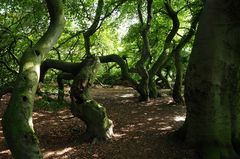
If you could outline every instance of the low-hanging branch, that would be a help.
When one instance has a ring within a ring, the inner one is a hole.
[[[48,60],[46,60],[42,63],[40,71],[41,73],[40,78],[40,82],[44,82],[44,79],[45,75],[50,68],[51,70],[51,68],[59,70],[67,73],[72,73],[70,74],[76,75],[79,71],[82,66],[82,63],[76,63],[66,62],[58,60],[46,59]]]
[[[48,59],[43,62],[41,66],[41,72],[40,81],[44,83],[44,79],[45,75],[50,68],[59,70],[63,72],[72,74],[74,76],[78,73],[83,66],[84,64],[80,62],[79,63],[63,62],[65,61],[55,60]],[[121,69],[121,75],[123,80],[127,80],[130,84],[132,87],[136,88],[137,84],[137,82],[131,78],[131,75],[129,74],[129,70],[127,65],[123,58],[118,55],[114,54],[110,54],[112,55],[100,56],[99,57],[101,63],[116,62],[119,66]]]
[[[128,81],[132,88],[136,89],[138,84],[137,83],[132,77],[131,79],[131,76],[129,72],[129,69],[127,64],[124,60],[123,58],[118,55],[114,54],[110,54],[112,55],[100,56],[99,58],[101,63],[103,63],[114,62],[118,64],[121,69],[121,73],[122,79]]]

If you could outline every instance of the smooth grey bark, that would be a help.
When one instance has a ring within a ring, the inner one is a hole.
[[[180,132],[188,143],[196,147],[202,159],[235,159],[240,158],[240,125],[239,127],[240,119],[240,75],[240,55],[238,50],[240,43],[240,27],[239,20],[240,14],[239,10],[240,2],[232,0],[206,0],[205,7],[200,19],[200,22],[188,67],[186,77],[185,94],[185,98],[187,106],[187,117],[185,123]]]
[[[41,62],[46,55],[52,48],[56,42],[63,30],[65,21],[64,18],[63,5],[61,0],[46,0],[47,6],[50,16],[50,25],[47,31],[33,47],[26,49],[20,61],[20,68],[19,72],[9,104],[4,114],[2,122],[3,130],[6,141],[10,150],[12,154],[15,159],[36,159],[43,158],[38,145],[38,140],[33,128],[32,117],[32,113],[34,101],[35,94],[36,92],[40,74],[40,66]]]

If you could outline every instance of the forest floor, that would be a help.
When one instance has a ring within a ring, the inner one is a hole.
[[[178,129],[183,124],[185,117],[185,106],[176,106],[170,97],[166,95],[158,99],[147,102],[140,102],[136,96],[135,90],[129,88],[116,86],[112,88],[93,88],[91,91],[96,100],[107,108],[108,116],[113,120],[115,137],[110,140],[93,143],[87,143],[79,144],[79,136],[83,133],[85,128],[83,122],[76,118],[74,118],[68,108],[62,108],[57,111],[48,111],[38,108],[34,110],[33,119],[36,133],[39,138],[41,148],[43,153],[44,159],[196,159],[195,152],[183,144],[170,139],[169,134]],[[0,159],[11,159],[10,151],[7,148],[4,139],[1,124],[0,127]],[[0,120],[9,99],[9,95],[5,95],[1,100],[0,107]]]

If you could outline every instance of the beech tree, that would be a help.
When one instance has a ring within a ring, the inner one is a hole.
[[[200,18],[200,22],[189,63],[186,75],[185,96],[187,107],[187,117],[185,123],[178,133],[182,135],[187,142],[198,149],[201,159],[235,159],[240,158],[240,102],[240,94],[239,90],[240,86],[240,75],[240,61],[238,48],[240,44],[240,27],[239,23],[240,13],[239,9],[240,5],[240,1],[228,0],[205,0],[205,6]]]
[[[125,1],[119,1],[112,11],[107,14],[105,14],[103,19],[100,19],[103,13],[104,1],[102,0],[98,0],[97,6],[92,24],[83,32],[85,52],[86,58],[81,62],[71,63],[73,62],[66,62],[58,60],[48,60],[44,61],[41,67],[41,81],[44,82],[44,77],[47,71],[51,68],[63,71],[58,77],[59,93],[59,99],[62,100],[64,95],[63,79],[73,79],[73,82],[71,86],[70,97],[71,95],[71,103],[70,108],[73,115],[79,118],[84,121],[87,127],[85,133],[83,134],[81,139],[84,141],[91,141],[95,139],[104,140],[113,137],[113,122],[107,117],[106,109],[94,100],[90,94],[89,89],[94,82],[100,62],[99,58],[91,53],[91,42],[90,40],[92,36],[100,27],[104,19],[108,17],[115,9],[121,5]],[[78,34],[82,32],[77,32]]]
[[[50,17],[50,25],[48,29],[44,35],[39,40],[36,44],[31,47],[27,48],[24,52],[22,57],[20,61],[20,67],[18,76],[16,80],[14,90],[12,95],[8,106],[4,114],[2,121],[3,130],[6,141],[11,151],[14,158],[19,159],[37,159],[42,157],[38,143],[37,137],[34,132],[32,120],[32,113],[35,95],[40,75],[40,67],[41,63],[58,39],[63,30],[65,21],[63,9],[63,5],[61,0],[46,0],[48,10]]]

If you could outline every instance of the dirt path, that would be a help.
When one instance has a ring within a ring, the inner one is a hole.
[[[109,141],[89,144],[79,144],[78,141],[81,133],[83,133],[85,128],[83,123],[79,119],[73,118],[68,108],[60,110],[57,112],[51,112],[40,110],[36,110],[33,115],[35,129],[40,141],[44,159],[194,159],[195,157],[193,151],[186,148],[178,143],[175,143],[168,139],[168,134],[180,127],[183,122],[185,114],[185,108],[182,106],[176,106],[170,103],[172,98],[165,97],[149,102],[139,102],[135,96],[135,92],[130,88],[117,87],[113,88],[96,88],[92,90],[95,99],[106,107],[110,118],[114,121],[114,125],[115,138]],[[1,124],[0,126],[0,159],[10,159],[10,153],[5,147]],[[0,117],[2,117],[2,113],[8,99],[8,95],[1,99],[0,112]]]

